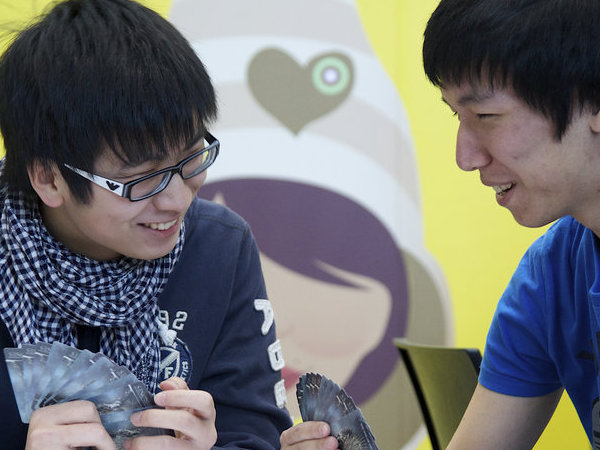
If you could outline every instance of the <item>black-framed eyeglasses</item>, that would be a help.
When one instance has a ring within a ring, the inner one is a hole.
[[[200,174],[213,164],[218,155],[220,147],[219,141],[207,131],[204,138],[208,145],[201,150],[187,157],[174,166],[165,168],[128,182],[123,183],[81,170],[64,163],[64,166],[99,186],[121,197],[127,198],[133,202],[142,200],[157,194],[166,188],[175,173],[179,174],[184,181]]]

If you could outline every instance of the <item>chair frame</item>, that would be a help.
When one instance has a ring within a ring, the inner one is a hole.
[[[475,348],[464,348],[446,347],[413,343],[406,339],[400,338],[396,338],[393,343],[397,348],[403,360],[414,389],[423,417],[430,439],[433,450],[442,450],[447,442],[443,444],[439,435],[439,431],[434,422],[430,407],[425,397],[423,385],[415,367],[411,354],[412,350],[423,350],[444,351],[464,353],[468,356],[473,365],[474,377],[477,378],[482,358],[480,351]]]

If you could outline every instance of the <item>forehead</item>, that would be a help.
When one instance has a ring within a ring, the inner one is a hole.
[[[141,167],[176,164],[191,151],[200,150],[205,145],[204,136],[204,132],[195,136],[187,143],[183,138],[178,143],[162,148],[143,148],[139,146],[130,151],[130,149],[114,149],[107,145],[104,146],[94,164],[95,169],[114,170],[130,170]]]
[[[491,87],[493,86],[476,83],[463,83],[459,84],[450,84],[442,85],[440,88],[443,100],[448,103],[456,104],[461,106],[473,102],[478,103],[491,98],[498,90]]]
[[[492,103],[502,105],[522,103],[511,88],[505,87],[493,86],[489,84],[473,83],[463,83],[458,85],[445,85],[441,87],[442,100],[453,108]]]

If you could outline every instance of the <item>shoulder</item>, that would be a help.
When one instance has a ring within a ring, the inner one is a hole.
[[[239,215],[227,207],[207,200],[195,198],[185,217],[185,240],[183,257],[192,258],[197,261],[203,260],[223,263],[227,261],[231,262],[239,259],[241,255],[249,249],[256,249],[256,244],[248,223]]]
[[[225,243],[229,241],[232,245],[240,245],[249,240],[254,241],[248,223],[238,214],[229,208],[225,206],[204,199],[196,198],[186,214],[185,219],[185,234],[186,246],[193,243],[205,245],[209,242],[219,242],[223,245],[227,246]]]
[[[249,228],[247,222],[240,216],[229,208],[205,199],[195,198],[187,212],[185,218],[185,225],[193,229],[198,227],[207,226],[220,226],[226,228],[236,229],[245,232]]]
[[[594,261],[598,258],[597,238],[592,231],[570,216],[565,216],[550,226],[547,231],[530,246],[518,265],[505,292],[515,296],[521,304],[523,294],[527,293],[529,297],[543,301],[554,298],[560,292],[564,298],[565,290],[571,291],[586,285],[583,281],[588,277]],[[564,303],[552,300],[552,304],[560,305]]]
[[[161,306],[170,307],[174,299],[194,302],[203,299],[196,304],[208,308],[208,302],[214,305],[216,310],[223,311],[227,308],[232,288],[239,280],[248,281],[242,277],[249,272],[255,276],[247,284],[248,290],[262,291],[259,253],[254,239],[248,225],[244,219],[227,207],[201,199],[195,199],[185,217],[184,247],[180,257],[169,277],[169,281],[161,296]]]
[[[527,396],[539,396],[547,394],[565,385],[572,395],[573,385],[584,385],[589,378],[595,380],[593,364],[577,366],[577,371],[585,370],[584,376],[580,371],[575,380],[572,370],[574,361],[580,358],[583,350],[587,353],[592,334],[589,311],[589,290],[599,278],[594,261],[598,258],[597,239],[592,231],[570,217],[564,217],[557,221],[539,238],[530,247],[513,275],[498,304],[488,333],[480,375],[480,382],[489,389],[508,395]]]
[[[578,255],[582,250],[593,249],[596,238],[592,231],[570,216],[565,216],[551,225],[547,231],[532,244],[527,253],[531,257],[573,257]]]

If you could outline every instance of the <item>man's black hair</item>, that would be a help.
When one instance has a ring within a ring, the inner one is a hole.
[[[68,0],[56,6],[38,22],[21,32],[0,59],[0,129],[4,138],[6,160],[0,181],[8,190],[34,194],[27,175],[27,168],[37,161],[49,167],[53,163],[60,169],[74,196],[84,203],[90,200],[91,183],[63,167],[65,163],[93,173],[95,160],[109,147],[120,159],[132,164],[163,158],[171,151],[191,142],[206,131],[207,124],[215,118],[217,109],[214,90],[205,68],[187,41],[176,29],[157,13],[135,2],[127,0]]]
[[[553,122],[557,138],[561,138],[571,121],[574,106],[597,109],[600,105],[600,0],[442,0],[428,22],[424,35],[423,56],[425,72],[431,82],[439,87],[464,83],[488,83],[493,87],[509,87],[526,103]]]

